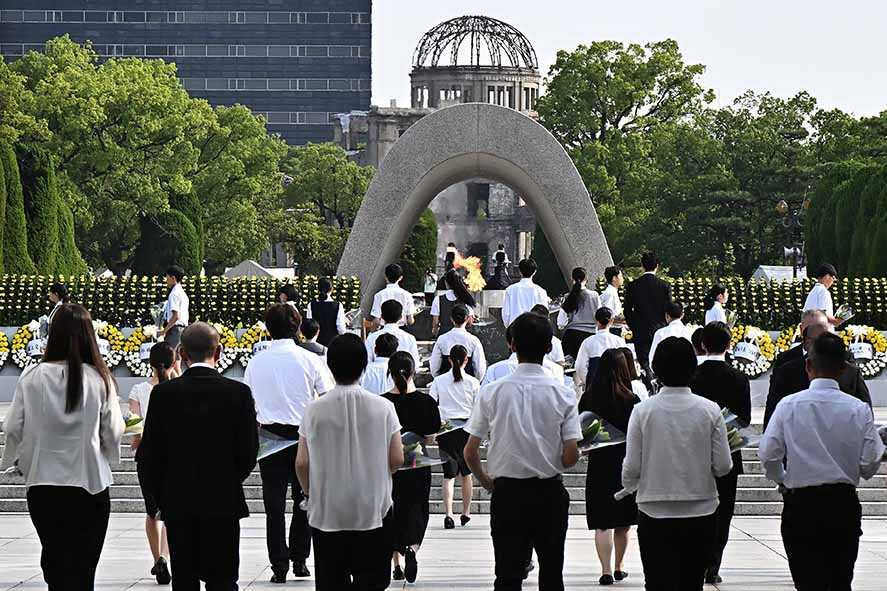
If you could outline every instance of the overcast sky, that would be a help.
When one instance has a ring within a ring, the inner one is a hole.
[[[678,42],[687,63],[705,63],[704,85],[716,91],[719,105],[728,104],[746,89],[769,90],[780,96],[790,96],[802,88],[813,94],[822,106],[840,108],[858,115],[874,115],[887,108],[887,3],[882,0],[805,0],[626,0],[619,2],[595,0],[375,0],[373,10],[373,104],[386,106],[395,98],[402,107],[410,104],[409,72],[414,48],[424,32],[444,20],[468,14],[481,14],[504,20],[521,30],[535,47],[542,72],[545,76],[559,49],[571,49],[580,44],[603,39],[643,43],[671,37]]]

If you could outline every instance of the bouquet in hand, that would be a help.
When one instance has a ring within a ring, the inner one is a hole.
[[[463,419],[448,419],[443,422],[439,430],[435,435],[438,436],[463,428],[467,421]]]
[[[723,408],[722,413],[727,429],[727,435],[729,447],[731,452],[735,452],[747,447],[751,447],[759,443],[761,436],[752,430],[748,424],[727,408]]]
[[[398,470],[407,470],[430,467],[436,465],[442,465],[444,461],[427,456],[423,447],[424,437],[412,432],[406,432],[402,434],[402,441],[404,453],[404,465]]]
[[[855,313],[851,307],[846,304],[841,304],[835,312],[835,318],[839,319],[841,324],[845,323],[854,317]]]
[[[625,434],[611,425],[604,419],[587,410],[579,415],[580,424],[582,432],[582,438],[578,445],[581,452],[586,453],[597,448],[620,444],[625,442]]]
[[[738,321],[738,313],[734,310],[726,310],[727,323],[728,327],[732,330],[736,325]]]
[[[134,414],[130,414],[125,420],[125,426],[124,435],[141,435],[144,427],[144,420],[141,416]]]

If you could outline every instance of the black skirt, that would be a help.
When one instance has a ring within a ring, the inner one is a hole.
[[[588,456],[588,467],[586,481],[586,519],[589,530],[603,530],[629,526],[637,524],[637,508],[634,494],[618,501],[612,496],[622,488],[621,477],[622,465],[625,455],[625,445],[615,445],[592,451]]]
[[[432,478],[430,467],[399,471],[393,475],[393,486],[392,497],[393,503],[392,514],[393,550],[403,553],[408,546],[422,544],[429,520],[429,501]]]
[[[586,339],[592,336],[592,333],[573,329],[566,329],[563,335],[562,345],[565,356],[573,357],[574,361],[577,357],[582,344]]]
[[[457,429],[436,437],[441,457],[446,462],[443,466],[444,478],[450,479],[460,475],[465,476],[471,475],[471,471],[465,462],[463,450],[468,441],[469,435],[464,429]]]

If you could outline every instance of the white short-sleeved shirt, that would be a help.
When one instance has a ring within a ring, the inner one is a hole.
[[[705,313],[705,323],[706,325],[712,322],[720,322],[727,323],[727,317],[726,312],[721,302],[715,301],[712,307]]]
[[[544,289],[533,282],[532,278],[525,278],[505,289],[504,302],[502,310],[502,319],[505,326],[509,326],[514,320],[522,314],[528,312],[536,305],[540,304],[548,306],[550,299]]]
[[[601,294],[600,299],[600,307],[605,307],[611,310],[614,318],[622,315],[623,309],[621,301],[618,294],[618,289],[612,285],[608,285]]]
[[[267,349],[256,355],[250,362],[246,369],[244,381],[251,388],[257,411],[257,421],[261,424],[271,424],[300,425],[306,408],[310,402],[334,387],[335,383],[329,370],[321,357],[300,347],[291,339],[272,340]]]
[[[482,381],[481,385],[485,386],[510,376],[512,375],[519,365],[516,353],[512,353],[509,358],[489,366]],[[543,360],[543,369],[552,377],[563,383],[564,377],[564,368],[560,365],[553,362],[546,357]]]
[[[406,322],[405,318],[415,316],[415,310],[413,297],[411,293],[403,289],[397,284],[388,284],[386,287],[375,294],[371,311],[371,316],[377,319],[381,319],[381,305],[385,302],[392,299],[400,302],[403,308],[403,315],[401,321],[397,324],[403,326]]]
[[[821,283],[817,282],[807,296],[804,306],[803,311],[814,310],[818,310],[822,311],[829,317],[834,317],[834,309],[832,297],[828,289]]]
[[[470,416],[476,396],[480,389],[480,382],[474,377],[463,372],[461,381],[456,383],[452,370],[435,378],[430,387],[429,394],[434,400],[438,401],[441,420],[458,419],[466,419]]]
[[[381,528],[384,517],[392,506],[392,480],[389,468],[389,448],[392,437],[400,432],[401,427],[393,404],[383,397],[372,394],[355,385],[338,386],[307,407],[300,430],[301,442],[308,445],[310,486],[307,506],[308,520],[311,527],[327,532],[340,531],[364,531]]]
[[[667,338],[674,337],[683,338],[692,343],[692,334],[687,326],[680,320],[674,320],[664,327],[657,330],[654,334],[649,354],[650,363],[652,363],[655,357],[655,352],[659,344]]]
[[[430,311],[431,316],[440,317],[440,300],[436,297],[433,301]],[[444,295],[450,302],[456,302],[458,298],[452,290],[447,290]],[[468,311],[469,317],[474,316],[474,309],[466,304],[464,304]]]
[[[347,330],[347,323],[343,304],[334,301],[330,295],[322,302],[332,302],[339,303],[336,319],[336,328],[339,335],[344,334]],[[311,319],[313,318],[312,313],[312,307],[309,303],[306,313],[306,318]]]
[[[565,471],[562,460],[564,442],[581,439],[581,430],[578,418],[576,396],[572,388],[549,376],[542,366],[523,362],[511,376],[481,388],[469,421],[464,428],[469,434],[483,439],[489,437],[487,470],[491,477],[530,478],[552,478]]]
[[[575,377],[576,384],[584,384],[587,376],[590,359],[594,358],[601,357],[605,351],[612,349],[626,347],[626,343],[624,339],[612,333],[608,330],[602,330],[597,333],[585,339],[580,347],[574,366],[576,370]]]
[[[153,389],[154,385],[147,381],[134,385],[130,391],[128,398],[129,400],[133,400],[139,403],[140,415],[143,419],[146,419],[149,405],[150,394]]]
[[[413,335],[403,330],[396,325],[384,325],[381,329],[368,335],[365,343],[368,356],[368,362],[376,360],[375,349],[376,340],[383,334],[392,334],[397,338],[398,344],[398,351],[403,351],[408,353],[413,357],[417,370],[420,366],[421,362],[416,339]]]
[[[175,325],[186,327],[189,323],[189,298],[180,283],[176,283],[170,291],[164,309],[164,320],[167,321],[171,316],[172,312],[178,312],[178,318]]]
[[[561,364],[565,362],[565,356],[563,348],[561,339],[553,336],[551,341],[552,349],[546,356],[549,360],[555,363]]]
[[[483,347],[479,339],[464,328],[456,327],[438,338],[433,348],[429,364],[432,376],[437,375],[441,368],[444,356],[448,356],[452,347],[458,344],[465,347],[474,367],[475,375],[479,380],[483,380],[487,367],[486,359]]]
[[[368,365],[361,378],[360,384],[362,388],[374,394],[380,395],[388,392],[392,390],[394,386],[393,380],[388,374],[388,358],[378,357]]]

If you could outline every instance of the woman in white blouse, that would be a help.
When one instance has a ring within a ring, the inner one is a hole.
[[[723,284],[717,283],[710,288],[708,293],[704,300],[704,304],[706,309],[705,320],[706,325],[712,322],[718,321],[727,324],[727,316],[724,308],[729,296],[727,288]]]
[[[453,345],[449,356],[453,366],[451,370],[435,378],[431,385],[429,395],[438,402],[442,421],[463,420],[467,421],[473,407],[475,398],[480,388],[480,382],[465,371],[468,360],[467,349],[461,345]],[[455,525],[452,508],[456,476],[461,476],[462,498],[463,505],[460,522],[463,527],[470,521],[470,507],[473,489],[473,480],[462,451],[468,439],[468,434],[461,428],[437,437],[439,449],[447,455],[448,461],[443,465],[444,479],[443,494],[446,513],[444,523],[445,529],[453,529]]]
[[[110,511],[109,488],[112,482],[111,464],[119,461],[119,446],[125,426],[119,406],[116,385],[99,353],[90,315],[86,309],[76,304],[67,304],[58,308],[51,325],[43,361],[21,374],[4,426],[7,438],[0,469],[16,465],[25,477],[29,513],[42,545],[41,566],[49,589],[93,589],[97,564],[103,547]]]
[[[129,408],[131,413],[146,419],[152,390],[155,385],[176,377],[178,373],[175,368],[175,350],[166,341],[154,344],[150,351],[149,363],[153,374],[147,381],[134,385],[129,395]],[[143,471],[137,462],[137,474],[146,509],[145,530],[154,563],[151,573],[160,585],[168,585],[171,580],[168,562],[169,552],[166,529],[162,522],[157,519],[158,507],[153,495],[143,487]],[[140,435],[134,435],[131,445],[133,451],[137,450],[141,440]]]

